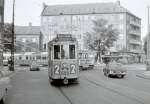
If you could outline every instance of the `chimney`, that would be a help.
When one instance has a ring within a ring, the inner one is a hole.
[[[120,7],[120,0],[117,0],[117,3]]]
[[[30,21],[29,24],[30,28],[32,25],[32,23]]]
[[[45,8],[47,6],[45,2],[43,2],[43,8]]]

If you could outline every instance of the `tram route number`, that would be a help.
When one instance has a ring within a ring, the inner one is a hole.
[[[59,66],[57,65],[55,65],[54,70],[55,73],[58,74],[59,74]]]
[[[70,71],[72,74],[76,73],[75,66],[76,65],[71,65]]]

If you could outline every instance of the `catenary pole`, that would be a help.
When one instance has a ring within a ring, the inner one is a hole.
[[[11,66],[11,70],[14,71],[14,25],[15,11],[15,0],[13,0],[13,8],[12,21],[12,31],[11,44],[11,59],[12,61]]]

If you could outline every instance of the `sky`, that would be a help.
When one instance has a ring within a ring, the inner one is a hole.
[[[46,3],[46,5],[66,4],[72,4],[89,3],[94,3],[111,2],[115,2],[118,0],[15,0],[15,25],[26,26],[31,22],[34,26],[40,25],[40,15],[42,11],[43,7],[43,3]],[[146,35],[147,31],[147,19],[148,21],[147,14],[147,8],[149,4],[150,6],[150,0],[120,0],[120,2],[121,6],[122,6],[130,11],[130,12],[139,17],[142,19],[141,25],[142,37],[144,37]],[[11,23],[12,21],[12,10],[13,0],[5,0],[5,15],[4,20],[5,18],[5,23]]]

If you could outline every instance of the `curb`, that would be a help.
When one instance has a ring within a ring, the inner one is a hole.
[[[137,77],[145,79],[150,80],[150,77],[147,76],[143,74],[144,75],[136,75]]]
[[[19,71],[5,71],[7,72],[3,72],[4,76],[11,78]]]

